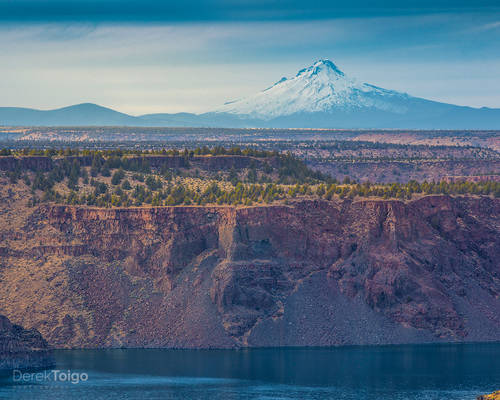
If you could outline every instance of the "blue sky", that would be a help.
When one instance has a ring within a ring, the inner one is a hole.
[[[156,112],[204,112],[228,100],[251,94],[267,87],[284,76],[290,76],[319,58],[329,58],[348,74],[360,80],[426,98],[463,105],[500,107],[500,7],[492,1],[433,1],[405,2],[356,0],[349,3],[287,0],[273,1],[215,1],[169,2],[119,0],[0,0],[0,106],[23,106],[47,109],[83,102],[94,102],[133,114]]]

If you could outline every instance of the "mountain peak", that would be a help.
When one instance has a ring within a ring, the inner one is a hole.
[[[85,103],[81,103],[68,106],[64,107],[54,110],[55,111],[62,110],[83,111],[105,110],[107,109],[107,108],[94,103],[86,102]]]
[[[327,59],[320,59],[308,67],[302,69],[294,76],[288,79],[283,78],[272,86],[252,96],[225,104],[216,111],[267,120],[294,114],[307,113],[316,113],[357,112],[361,110],[377,110],[387,111],[397,114],[407,112],[406,100],[408,96],[401,93],[358,82],[345,74],[331,61]]]
[[[320,74],[321,72],[325,72],[328,74],[332,74],[339,76],[345,76],[343,72],[333,62],[328,59],[320,59],[310,66],[299,71],[296,76],[297,77],[304,75],[314,76]]]

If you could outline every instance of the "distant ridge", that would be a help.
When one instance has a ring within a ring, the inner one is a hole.
[[[361,83],[345,74],[331,60],[319,60],[312,65],[299,71],[294,77],[281,79],[273,85],[253,96],[228,102],[210,112],[202,114],[181,113],[169,114],[149,114],[136,117],[91,103],[85,103],[53,110],[44,111],[26,108],[0,107],[0,125],[13,126],[151,126],[233,127],[286,128],[364,128],[385,129],[389,128],[410,129],[500,129],[500,109],[466,107],[432,101],[365,83]]]
[[[0,124],[4,125],[21,126],[70,126],[75,125],[79,126],[118,125],[133,125],[139,121],[136,117],[121,113],[105,107],[90,103],[80,104],[52,110],[45,111],[27,108],[7,107],[0,107]]]

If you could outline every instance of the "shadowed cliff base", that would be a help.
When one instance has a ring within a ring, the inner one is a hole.
[[[47,343],[36,329],[25,329],[18,325],[12,324],[6,316],[0,315],[0,371],[4,370],[34,368],[46,368],[54,365],[54,357],[47,344]]]

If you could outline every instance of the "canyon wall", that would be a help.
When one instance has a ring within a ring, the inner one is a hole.
[[[488,198],[429,196],[409,202],[392,200],[340,201],[302,200],[291,204],[250,207],[221,207],[97,208],[47,205],[34,208],[24,207],[22,193],[8,196],[3,191],[0,236],[0,311],[16,323],[39,330],[51,345],[58,347],[172,347],[195,348],[252,346],[324,346],[331,345],[500,340],[500,200]]]
[[[492,177],[500,174],[500,160],[495,160],[419,160],[415,161],[357,161],[353,162],[345,161],[308,161],[308,167],[329,175],[341,181],[347,176],[361,182],[368,181],[382,183],[390,183],[394,182],[405,183],[410,180],[423,181],[436,181],[445,180],[450,176],[460,176],[468,180],[471,175],[473,180],[477,182],[477,175],[490,175],[491,180],[497,180]]]
[[[500,173],[500,161],[494,160],[419,160],[415,161],[308,161],[307,165],[311,168],[333,177],[341,181],[347,176],[357,181],[366,181],[382,183],[389,183],[396,182],[405,183],[413,179],[421,182],[425,180],[430,181],[451,180],[456,177],[473,181],[488,180],[497,180]],[[129,160],[141,161],[146,160],[153,169],[158,170],[165,168],[173,169],[184,168],[194,168],[207,171],[217,171],[228,170],[232,168],[239,169],[254,167],[261,168],[268,164],[273,167],[279,167],[279,159],[275,157],[269,157],[261,158],[257,157],[225,155],[217,156],[195,156],[187,159],[181,156],[149,155],[151,156],[127,156]],[[49,171],[58,166],[66,159],[71,162],[76,159],[83,166],[90,166],[92,162],[91,156],[67,156],[63,158],[39,156],[0,156],[0,170],[9,171],[21,170],[42,171]]]

